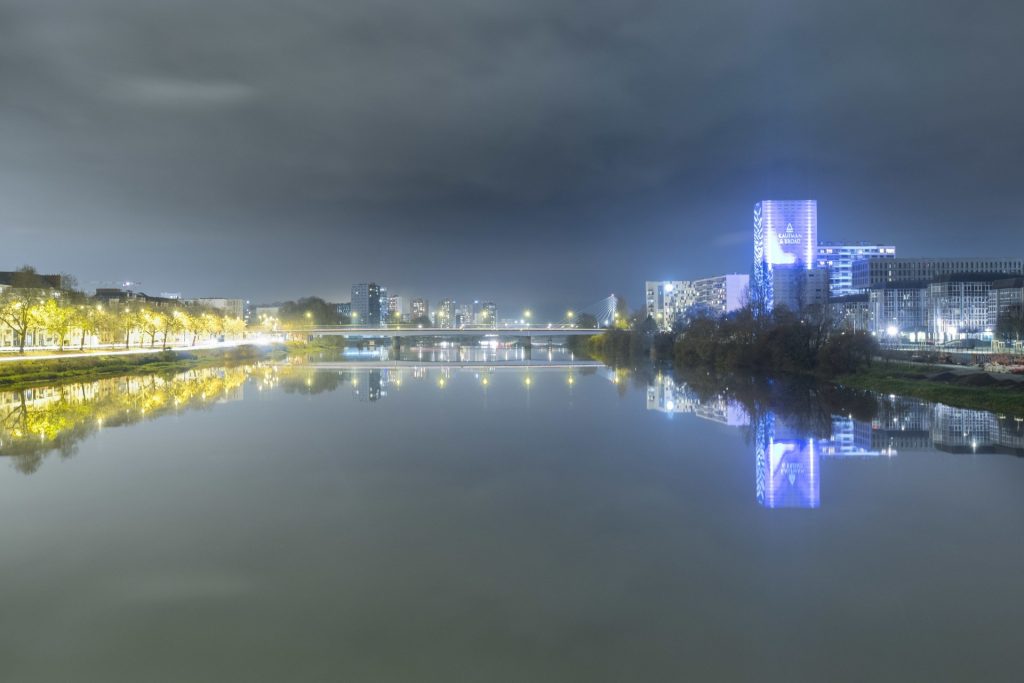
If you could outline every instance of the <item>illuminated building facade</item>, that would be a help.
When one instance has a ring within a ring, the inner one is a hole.
[[[929,281],[941,276],[958,274],[1001,273],[1006,277],[1024,276],[1024,259],[1008,257],[957,257],[955,258],[914,258],[868,259],[854,262],[852,266],[852,286],[856,289],[866,290],[874,286],[888,282]]]
[[[995,322],[989,320],[989,298],[992,282],[1002,278],[998,275],[979,273],[940,276],[928,285],[929,334],[932,341],[941,342],[965,339],[991,339]]]
[[[879,283],[870,289],[868,296],[870,315],[870,332],[876,336],[887,340],[896,341],[922,342],[926,340],[928,329],[928,283],[917,281]]]
[[[896,251],[893,245],[878,245],[861,242],[855,243],[826,242],[818,244],[816,267],[828,270],[830,297],[842,297],[862,293],[866,290],[853,287],[853,267],[856,262],[869,259],[894,259]]]
[[[775,278],[775,270],[813,270],[816,264],[817,248],[817,200],[765,200],[755,204],[753,212],[754,244],[754,265],[752,287],[753,297],[762,304],[765,310],[771,310],[775,305],[775,283],[780,280],[787,283],[789,292],[793,291],[799,280],[794,274]]]
[[[648,316],[654,320],[661,330],[670,330],[677,317],[681,316],[696,300],[695,290],[689,281],[646,281],[645,286],[645,303]]]

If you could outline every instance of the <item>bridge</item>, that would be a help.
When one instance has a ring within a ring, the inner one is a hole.
[[[441,327],[424,327],[405,325],[362,326],[354,325],[320,326],[290,326],[277,330],[282,333],[315,337],[333,336],[363,338],[452,337],[464,338],[469,337],[486,338],[490,337],[525,338],[531,341],[534,337],[547,338],[578,336],[590,336],[606,332],[605,328],[581,328],[569,325],[550,325],[527,325],[511,327],[467,326],[453,328]]]

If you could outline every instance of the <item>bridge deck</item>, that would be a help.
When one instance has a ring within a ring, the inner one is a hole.
[[[302,334],[314,336],[373,337],[552,337],[589,336],[602,333],[604,329],[556,327],[476,328],[445,328],[371,327],[336,326],[338,327],[317,327],[284,329],[279,332],[291,334]]]

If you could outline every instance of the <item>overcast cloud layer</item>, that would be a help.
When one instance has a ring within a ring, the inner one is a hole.
[[[385,0],[89,0],[0,0],[0,229],[4,233],[1,269],[31,262],[46,270],[76,273],[84,286],[125,279],[142,280],[144,290],[271,300],[313,293],[344,300],[351,282],[373,279],[408,295],[492,298],[505,306],[580,306],[616,289],[638,306],[644,279],[697,277],[749,269],[751,204],[761,198],[818,198],[821,239],[891,240],[902,255],[1024,254],[1021,163],[1024,158],[1024,5],[1015,2],[753,0],[589,2],[554,0],[393,2]]]

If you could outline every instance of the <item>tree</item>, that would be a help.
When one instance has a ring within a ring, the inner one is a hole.
[[[72,323],[74,328],[78,330],[80,334],[80,350],[84,350],[86,337],[91,334],[95,335],[100,333],[105,328],[107,321],[107,315],[105,310],[101,304],[94,305],[86,303],[80,303],[73,307],[74,314]]]
[[[45,299],[48,293],[47,284],[31,266],[24,266],[15,273],[10,286],[0,292],[0,322],[11,328],[17,339],[20,353],[24,353],[27,335],[37,322],[36,317],[36,309]]]
[[[243,319],[234,317],[228,318],[227,317],[223,319],[222,326],[224,333],[229,336],[236,338],[243,336],[245,331],[245,323]]]
[[[996,331],[996,335],[1003,340],[1014,340],[1019,341],[1024,338],[1024,305],[1016,304],[1011,306],[997,317]]]
[[[142,309],[139,319],[139,324],[143,333],[150,337],[150,347],[155,347],[155,340],[157,333],[164,329],[166,324],[166,316],[163,312],[151,309]]]
[[[142,320],[143,310],[130,304],[124,304],[115,311],[113,318],[114,327],[123,337],[124,341],[124,345],[126,349],[130,346],[131,333],[142,326]]]
[[[168,349],[168,338],[170,334],[177,334],[184,331],[186,322],[186,317],[183,311],[179,309],[171,309],[164,316],[162,335],[163,348]]]
[[[286,302],[280,305],[278,315],[281,321],[288,325],[334,325],[339,324],[339,316],[336,304],[329,303],[318,297],[305,297],[295,301]]]
[[[65,343],[75,325],[76,315],[76,309],[68,304],[61,298],[57,296],[50,296],[40,303],[32,307],[31,314],[33,322],[53,335],[57,338],[59,350],[63,351]]]

